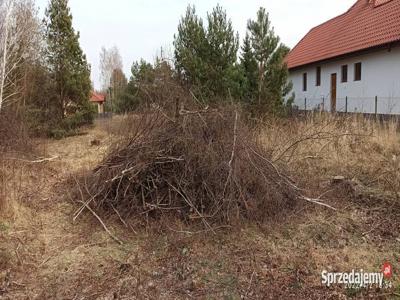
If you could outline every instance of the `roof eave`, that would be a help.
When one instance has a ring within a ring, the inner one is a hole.
[[[358,50],[347,53],[318,60],[305,63],[293,66],[288,65],[289,72],[290,71],[291,71],[309,66],[319,64],[330,62],[337,60],[341,60],[341,59],[355,56],[369,53],[384,49],[386,49],[390,50],[391,48],[398,47],[400,46],[400,39],[390,42],[389,42],[371,47]]]

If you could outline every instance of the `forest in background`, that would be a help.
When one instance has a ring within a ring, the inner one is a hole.
[[[91,123],[94,116],[94,110],[88,101],[92,88],[90,78],[90,67],[79,43],[79,32],[75,31],[72,25],[72,16],[67,1],[51,0],[45,12],[45,18],[40,21],[37,8],[33,0],[2,0],[0,6],[0,114],[1,130],[6,134],[16,130],[19,124],[10,121],[18,120],[28,129],[29,133],[37,135],[62,136],[77,129],[81,125]]]
[[[100,58],[102,92],[108,95],[107,110],[119,113],[124,113],[133,111],[142,104],[147,104],[149,91],[166,81],[173,82],[189,90],[200,102],[212,105],[216,105],[233,102],[241,104],[253,116],[261,117],[267,114],[282,114],[290,106],[294,96],[290,94],[293,86],[288,81],[288,72],[284,59],[290,49],[280,41],[271,23],[268,14],[264,8],[260,8],[254,20],[249,20],[246,35],[241,44],[239,35],[234,29],[227,13],[221,6],[217,5],[207,16],[206,20],[201,19],[197,14],[194,6],[188,6],[186,12],[181,19],[173,43],[173,53],[167,56],[162,48],[154,63],[141,59],[133,63],[129,80],[124,74],[122,60],[117,47],[108,48],[102,47]]]
[[[280,42],[279,36],[275,33],[265,9],[261,7],[254,20],[249,20],[246,36],[241,43],[226,12],[221,6],[217,5],[207,16],[206,20],[201,19],[197,14],[194,6],[188,6],[186,12],[181,18],[177,31],[173,38],[173,54],[167,56],[163,48],[153,63],[141,59],[133,63],[129,80],[124,73],[122,60],[117,47],[101,49],[100,60],[102,92],[107,95],[106,111],[110,112],[125,113],[134,111],[141,105],[149,106],[148,91],[167,81],[183,87],[204,103],[214,105],[225,103],[240,103],[253,116],[261,117],[268,113],[281,114],[291,103],[291,85],[288,81],[288,71],[283,60],[290,49]],[[79,32],[73,28],[71,11],[67,0],[51,0],[45,11],[45,18],[41,20],[34,0],[0,0],[0,106],[1,120],[9,125],[9,118],[20,120],[30,134],[51,136],[58,138],[75,133],[80,126],[92,123],[96,110],[88,100],[93,87],[90,78],[90,66],[79,42]],[[8,133],[5,125],[1,128]]]

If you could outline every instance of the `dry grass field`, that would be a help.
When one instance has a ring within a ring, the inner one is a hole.
[[[222,228],[213,233],[201,227],[187,225],[181,221],[164,218],[153,220],[145,226],[137,219],[121,220],[116,216],[99,216],[110,232],[124,243],[118,244],[112,239],[95,216],[86,210],[74,221],[73,216],[79,208],[74,199],[73,178],[94,168],[105,156],[109,147],[124,128],[124,118],[98,121],[95,126],[84,129],[82,135],[60,140],[36,140],[36,153],[8,153],[0,159],[0,193],[2,205],[0,221],[0,299],[248,299],[346,299],[350,298],[397,299],[400,295],[400,137],[396,123],[389,121],[383,124],[357,117],[340,117],[317,115],[304,119],[270,120],[259,129],[259,139],[271,153],[274,163],[289,173],[295,185],[310,199],[319,199],[317,204],[306,200],[278,220],[260,223],[243,221],[228,228]],[[380,272],[384,262],[391,262],[395,272],[390,289],[354,290],[338,286],[327,288],[320,283],[322,270],[345,272],[362,269],[369,272]]]

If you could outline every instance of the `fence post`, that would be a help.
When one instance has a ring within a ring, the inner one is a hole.
[[[348,96],[346,96],[345,99],[345,112],[347,115],[348,111]]]
[[[304,103],[305,113],[307,110],[307,98],[304,99]]]
[[[378,96],[375,96],[375,117],[377,117],[378,111]]]

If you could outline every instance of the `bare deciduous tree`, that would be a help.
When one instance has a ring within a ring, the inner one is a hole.
[[[21,81],[24,77],[24,72],[20,69],[24,64],[36,58],[40,41],[40,24],[37,18],[35,6],[33,0],[0,0],[0,111],[8,104],[18,100],[18,96],[22,94],[22,88]]]
[[[123,66],[122,59],[118,48],[115,46],[107,50],[105,47],[102,47],[100,54],[100,77],[102,85],[102,90],[108,90],[114,70],[122,70]]]
[[[102,89],[109,94],[110,99],[111,111],[113,112],[117,94],[117,87],[121,84],[114,79],[121,77],[114,75],[122,73],[123,66],[122,59],[118,48],[115,46],[107,50],[105,47],[102,47],[100,54],[100,71],[101,77]]]

